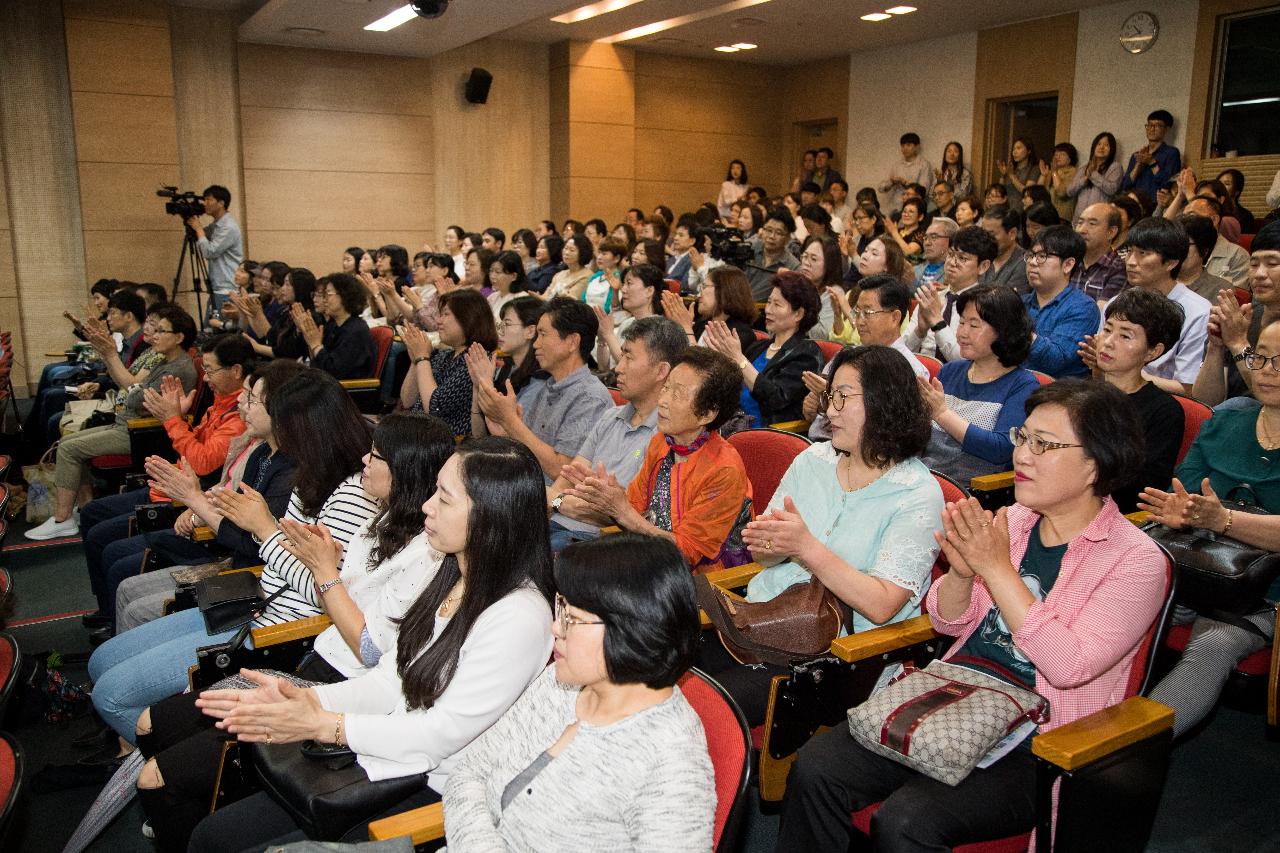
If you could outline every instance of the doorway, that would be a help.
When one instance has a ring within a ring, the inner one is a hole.
[[[1058,96],[1054,93],[988,101],[988,129],[984,169],[989,183],[997,180],[999,172],[996,166],[998,161],[1009,159],[1013,141],[1019,138],[1031,140],[1037,160],[1050,161],[1056,135]]]
[[[824,119],[798,122],[793,123],[793,140],[791,148],[791,156],[783,172],[787,189],[799,173],[803,153],[807,150],[827,147],[838,153],[840,149],[839,140],[839,123],[837,118]],[[839,164],[837,155],[837,161],[832,163],[834,168],[843,173],[843,164]]]

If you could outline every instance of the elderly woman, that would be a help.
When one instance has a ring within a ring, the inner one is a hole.
[[[807,392],[803,379],[804,372],[821,370],[822,356],[817,344],[805,336],[818,321],[821,305],[818,292],[806,277],[797,272],[781,271],[772,278],[772,290],[765,308],[765,327],[771,336],[743,351],[739,338],[725,323],[717,321],[708,322],[705,333],[708,346],[723,354],[737,364],[741,377],[739,408],[759,426],[801,418],[803,400]]]
[[[367,305],[367,293],[354,277],[344,273],[335,273],[317,280],[314,306],[327,318],[322,326],[317,326],[312,314],[296,301],[291,307],[294,323],[304,339],[311,366],[326,371],[338,379],[365,378],[371,376],[374,368],[375,346],[367,323],[360,315]]]
[[[938,541],[950,563],[950,571],[930,589],[925,603],[936,631],[957,638],[943,658],[1040,694],[1049,701],[1053,716],[1039,730],[1058,728],[1124,700],[1137,649],[1159,611],[1167,590],[1166,561],[1155,543],[1122,516],[1108,494],[1142,464],[1142,439],[1138,418],[1124,394],[1106,383],[1064,379],[1036,391],[1028,401],[1025,427],[1015,428],[1016,504],[991,516],[972,498],[946,505]],[[814,737],[801,749],[791,775],[776,849],[782,851],[844,850],[851,837],[850,813],[881,801],[870,828],[877,849],[933,850],[1006,837],[1031,830],[1035,820],[1035,761],[1029,748],[1014,748],[985,769],[976,769],[953,788],[859,746],[842,725]]]
[[[1033,328],[1021,299],[1009,286],[982,285],[960,294],[954,305],[962,320],[955,334],[962,358],[947,363],[933,380],[918,379],[934,424],[933,436],[924,461],[931,467],[965,483],[975,476],[1008,470],[1012,451],[1009,429],[1022,424],[1024,401],[1040,384],[1032,372],[1019,367],[1030,351]]]
[[[561,473],[574,484],[566,493],[582,499],[626,530],[660,536],[675,542],[693,571],[708,571],[749,561],[739,534],[750,518],[751,492],[743,463],[736,450],[715,431],[735,412],[739,374],[730,361],[720,354],[702,347],[691,347],[675,360],[658,401],[658,433],[650,440],[640,470],[625,490],[614,476],[586,476],[573,466],[566,466]]]
[[[470,748],[444,790],[445,826],[450,851],[553,850],[571,853],[648,848],[670,850],[711,850],[716,807],[715,786],[701,722],[675,683],[690,665],[700,630],[691,579],[681,555],[671,543],[657,537],[623,534],[569,546],[556,561],[555,659],[508,712]]]
[[[1280,447],[1280,322],[1264,326],[1255,347],[1245,348],[1243,365],[1253,373],[1252,390],[1262,408],[1220,409],[1202,426],[1169,491],[1148,487],[1140,495],[1139,508],[1151,512],[1155,520],[1172,528],[1200,528],[1265,550],[1280,551],[1280,474],[1271,463]],[[1175,709],[1175,734],[1183,734],[1202,720],[1213,708],[1236,662],[1264,647],[1275,630],[1274,603],[1259,601],[1257,611],[1240,618],[1254,627],[1250,630],[1239,624],[1228,624],[1180,607],[1176,618],[1183,623],[1194,620],[1191,637],[1180,661],[1150,695]],[[1245,501],[1267,514],[1241,512],[1225,507],[1223,501]]]
[[[790,587],[816,577],[850,609],[844,631],[855,632],[919,615],[937,549],[932,533],[941,529],[942,494],[935,480],[919,457],[929,441],[930,421],[910,367],[901,354],[883,345],[843,349],[834,359],[832,374],[819,406],[828,414],[832,441],[814,443],[794,459],[765,510],[743,533],[754,560],[766,566],[748,585],[748,601],[770,601]],[[714,675],[737,699],[752,725],[763,724],[772,676],[785,673],[781,666],[740,666],[711,638],[704,644],[698,665]]]

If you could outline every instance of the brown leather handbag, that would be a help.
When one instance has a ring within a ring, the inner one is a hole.
[[[795,584],[768,602],[748,602],[713,585],[702,574],[694,577],[699,604],[713,623],[726,650],[743,665],[764,663],[787,667],[797,661],[810,660],[828,653],[832,642],[837,636],[844,617],[843,608],[838,599],[816,578],[811,577],[808,583]]]

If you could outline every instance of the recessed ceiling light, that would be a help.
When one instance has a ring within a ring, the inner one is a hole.
[[[363,29],[367,31],[385,32],[395,28],[415,18],[416,14],[410,5],[406,5],[367,25]]]
[[[876,13],[871,13],[860,16],[861,20],[872,22],[877,22],[890,19],[893,16],[882,12],[874,12]]]
[[[718,52],[729,53],[738,52],[740,49],[734,46],[718,46],[713,49]]]
[[[640,38],[741,9],[766,3],[771,0],[734,0],[721,5],[677,17],[654,22],[595,40],[601,43],[617,43]]]
[[[892,15],[903,15],[918,11],[916,7],[904,5],[890,7],[884,11]]]
[[[566,24],[570,24],[586,20],[634,5],[643,0],[601,0],[601,1],[582,6],[564,14],[551,18],[554,22]]]
[[[735,48],[739,50],[747,50],[756,49],[758,45],[750,43],[741,42],[731,45]]]

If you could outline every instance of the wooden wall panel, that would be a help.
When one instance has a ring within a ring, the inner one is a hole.
[[[365,113],[338,112],[330,110],[299,110],[246,107],[242,115],[244,159],[258,169],[296,169],[303,165],[312,170],[346,172],[431,173],[432,163],[425,155],[429,146],[431,123],[427,117],[404,115],[381,115],[373,117]]]
[[[429,116],[431,111],[430,61],[425,59],[360,54],[256,44],[241,44],[239,51],[241,106],[334,110],[355,113],[383,113]]]
[[[178,156],[172,97],[73,91],[72,99],[78,159],[83,162],[175,164]]]
[[[170,233],[175,243],[181,237],[182,226],[177,217],[166,214],[164,207],[165,199],[155,196],[155,190],[164,185],[176,185],[179,180],[177,164],[153,164],[81,162],[79,166],[84,231],[145,231]],[[129,277],[122,270],[120,277]]]
[[[168,28],[164,26],[119,23],[96,20],[83,20],[71,17],[69,12],[66,22],[66,40],[72,90],[160,96],[173,96],[173,82]]]
[[[102,278],[126,278],[133,281],[158,283],[170,289],[182,247],[183,232],[175,217],[166,230],[87,230],[84,234],[86,262],[86,282],[92,282]],[[182,290],[189,290],[190,274],[184,269]],[[79,306],[86,300],[83,294],[74,305]],[[185,304],[189,309],[194,306]]]
[[[380,173],[293,171],[246,169],[245,176],[249,220],[262,230],[327,231],[358,227],[368,230],[413,229],[428,233],[432,187],[430,176]]]

